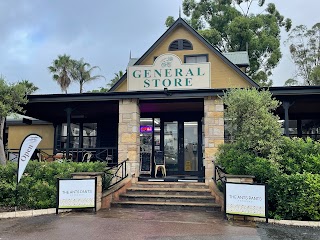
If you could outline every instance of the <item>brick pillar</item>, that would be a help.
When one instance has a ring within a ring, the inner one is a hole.
[[[214,164],[211,162],[215,160],[215,155],[217,151],[219,145],[224,143],[224,108],[222,100],[217,97],[206,97],[204,100],[204,138],[205,150],[204,154],[205,160],[204,158],[205,174],[205,182],[208,183],[214,181],[212,180],[214,173]]]
[[[129,175],[129,177],[135,177],[135,178],[139,176],[140,152],[140,111],[137,99],[124,99],[119,101],[119,115],[118,138],[118,158],[120,163],[127,159],[129,160],[127,163],[127,172]]]
[[[104,173],[102,172],[80,172],[76,173],[73,173],[71,174],[73,179],[89,179],[97,177],[97,181],[96,194],[97,194],[96,201],[96,208],[97,212],[100,208],[101,210],[102,189],[102,177]]]

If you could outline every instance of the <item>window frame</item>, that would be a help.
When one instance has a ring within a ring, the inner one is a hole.
[[[188,57],[196,57],[205,56],[206,58],[206,62],[209,62],[209,55],[207,54],[192,54],[190,55],[184,55],[184,63],[186,63],[187,56]]]

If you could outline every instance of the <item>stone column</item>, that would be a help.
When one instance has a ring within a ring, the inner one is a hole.
[[[140,111],[138,101],[138,99],[124,99],[119,101],[119,115],[118,138],[118,158],[119,163],[123,162],[124,160],[128,159],[127,166],[127,172],[130,178],[131,177],[137,178],[139,175],[140,153]]]
[[[212,179],[214,174],[214,165],[212,161],[215,161],[215,155],[217,151],[219,145],[224,143],[224,108],[222,100],[217,97],[206,97],[204,100],[204,140],[205,148],[204,152],[205,180],[207,184],[213,181]]]
[[[72,173],[71,175],[73,179],[86,179],[97,178],[97,182],[96,193],[97,194],[96,199],[96,208],[97,212],[100,208],[101,210],[102,189],[102,177],[104,173],[102,172],[80,172],[76,173]]]

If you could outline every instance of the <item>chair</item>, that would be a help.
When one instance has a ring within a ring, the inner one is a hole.
[[[155,167],[155,179],[158,171],[159,169],[162,172],[162,176],[165,177],[166,177],[166,172],[165,161],[164,156],[162,151],[157,151],[159,152],[156,152],[154,157]]]
[[[87,152],[83,155],[82,162],[90,162],[90,161],[92,157],[92,153],[91,152]]]

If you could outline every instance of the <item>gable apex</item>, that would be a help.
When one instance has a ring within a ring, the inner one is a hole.
[[[242,72],[240,68],[233,63],[224,55],[216,48],[213,46],[203,37],[193,28],[183,19],[180,16],[160,37],[136,62],[132,65],[138,65],[144,61],[154,50],[157,47],[162,43],[164,39],[168,36],[177,28],[181,26],[185,28],[193,35],[203,44],[213,52],[226,64],[230,67],[236,72],[244,79],[254,87],[258,88],[260,86],[259,85],[243,72]],[[109,91],[113,91],[118,88],[123,81],[127,78],[127,74],[124,74],[118,81]]]

